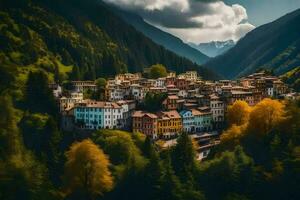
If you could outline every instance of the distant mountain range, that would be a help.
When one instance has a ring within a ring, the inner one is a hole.
[[[279,75],[291,70],[300,65],[300,9],[286,15],[271,23],[259,27],[250,32],[243,38],[232,48],[224,54],[210,60],[205,65],[227,78],[234,78],[254,72],[261,68],[272,70],[275,74]]]
[[[215,57],[224,53],[233,47],[234,47],[235,43],[233,40],[230,40],[226,41],[214,41],[207,43],[193,44],[195,43],[188,43],[190,46],[198,50],[206,55],[210,57]]]
[[[208,61],[209,57],[207,56],[185,43],[180,39],[153,26],[146,22],[143,18],[136,14],[113,7],[112,6],[112,10],[124,20],[129,24],[133,26],[136,29],[141,32],[146,36],[153,40],[156,43],[163,46],[167,49],[194,62],[198,64],[202,64]]]

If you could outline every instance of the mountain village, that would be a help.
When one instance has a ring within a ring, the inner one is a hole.
[[[84,92],[89,91],[97,92],[98,88],[94,81],[72,81],[72,91],[66,94],[62,92],[62,87],[56,84],[51,84],[54,95],[57,99],[62,117],[62,121],[61,125],[63,130],[71,131],[75,129],[85,131],[101,129],[118,129],[142,133],[157,141],[163,141],[163,147],[167,147],[173,145],[177,136],[183,132],[191,134],[199,143],[200,158],[207,156],[210,148],[219,143],[219,134],[226,125],[226,111],[228,106],[239,100],[247,102],[250,106],[254,106],[264,98],[289,99],[295,98],[296,94],[292,92],[278,77],[268,75],[263,72],[250,75],[234,81],[229,80],[211,81],[205,81],[200,78],[196,71],[188,71],[184,73],[177,75],[173,72],[169,73],[167,77],[155,79],[146,79],[139,73],[134,74],[128,73],[116,75],[114,79],[108,79],[104,91],[106,101],[97,101],[84,98]],[[162,101],[161,110],[155,112],[139,109],[144,100],[149,93],[156,94],[165,94],[165,99]]]

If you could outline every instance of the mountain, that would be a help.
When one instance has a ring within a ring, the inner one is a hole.
[[[202,64],[206,62],[209,58],[209,57],[191,47],[180,39],[155,27],[144,21],[144,19],[138,15],[135,14],[127,11],[121,10],[115,7],[112,7],[112,10],[124,20],[129,24],[133,26],[139,31],[154,41],[154,42],[163,46],[167,49],[181,56],[185,57],[198,64]]]
[[[272,70],[278,75],[282,74],[300,65],[300,9],[297,10],[282,17],[275,21],[257,28],[250,32],[243,38],[234,47],[224,54],[213,59],[212,59],[205,65],[227,78],[234,78],[254,72],[261,68]]]
[[[234,47],[235,43],[233,40],[230,40],[226,41],[214,41],[207,43],[202,43],[198,44],[198,45],[193,43],[189,43],[190,46],[198,50],[206,55],[210,57],[215,57],[224,53],[233,47]]]
[[[297,67],[281,76],[282,80],[288,84],[290,84],[292,88],[294,88],[296,92],[300,92],[300,66],[298,67]]]
[[[211,79],[217,78],[214,73],[196,64],[185,58],[181,57],[157,44],[134,28],[112,12],[105,4],[96,0],[25,0],[21,1],[17,0],[2,0],[0,3],[1,10],[0,15],[0,54],[1,66],[14,72],[19,84],[22,85],[26,79],[29,72],[32,71],[41,70],[47,73],[49,78],[53,80],[54,78],[62,80],[70,79],[74,80],[83,79],[94,79],[98,77],[110,77],[118,73],[125,72],[138,72],[153,64],[160,63],[177,72],[182,72],[186,70],[197,70],[204,78]]]

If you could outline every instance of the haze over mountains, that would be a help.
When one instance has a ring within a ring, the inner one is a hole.
[[[234,47],[224,54],[215,58],[210,60],[205,66],[210,68],[227,78],[234,78],[254,72],[261,68],[272,70],[275,74],[279,75],[291,70],[300,65],[300,9],[286,15],[271,23],[259,27],[250,32],[243,38]]]
[[[214,41],[206,43],[195,44],[193,43],[189,43],[190,46],[198,50],[206,55],[210,57],[215,57],[224,53],[230,49],[235,45],[235,42],[233,40],[230,40],[226,41]]]

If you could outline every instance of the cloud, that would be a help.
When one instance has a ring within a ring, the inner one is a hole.
[[[230,39],[237,40],[244,36],[244,35],[255,27],[246,21],[248,18],[246,9],[243,6],[236,4],[230,6],[219,0],[103,0],[121,8],[129,10],[139,14],[148,22],[158,27],[179,37],[186,42],[195,42],[193,43],[205,42],[215,40],[226,40]]]

